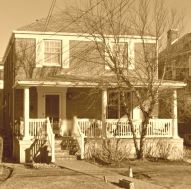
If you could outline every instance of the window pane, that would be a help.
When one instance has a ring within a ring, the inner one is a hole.
[[[59,40],[45,40],[44,43],[44,62],[47,64],[61,64],[61,41]]]

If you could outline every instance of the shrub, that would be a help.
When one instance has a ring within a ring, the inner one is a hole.
[[[85,157],[87,159],[93,159],[93,158],[103,163],[112,164],[114,163],[115,164],[120,162],[125,159],[129,159],[130,154],[131,152],[131,148],[129,144],[123,143],[121,139],[113,138],[111,139],[105,139],[101,140],[99,144],[96,141],[92,142],[92,141],[87,144],[85,145],[87,145]]]

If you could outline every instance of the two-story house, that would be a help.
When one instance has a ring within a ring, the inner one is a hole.
[[[166,74],[165,78],[168,80],[183,81],[187,83],[187,87],[181,90],[179,90],[178,95],[178,100],[179,104],[178,108],[179,122],[179,133],[183,138],[185,134],[191,133],[191,128],[190,124],[191,118],[191,94],[190,87],[191,65],[191,34],[189,33],[186,34],[181,37],[179,37],[179,31],[175,29],[172,29],[168,31],[167,36],[167,45],[165,49],[159,55],[159,64],[162,68],[163,67],[165,63],[166,70]],[[184,141],[187,142],[189,141]]]
[[[95,47],[89,35],[84,33],[80,33],[79,29],[62,18],[57,15],[52,16],[48,26],[44,31],[45,19],[41,19],[36,22],[13,31],[5,53],[3,62],[5,66],[4,81],[4,115],[5,151],[8,155],[12,155],[20,162],[35,161],[35,159],[41,152],[44,144],[42,136],[46,136],[46,140],[51,156],[51,161],[64,156],[61,152],[57,152],[59,145],[63,144],[63,137],[70,135],[73,127],[75,126],[76,140],[80,149],[81,158],[84,158],[88,138],[98,138],[102,137],[102,121],[105,120],[108,132],[108,136],[129,139],[133,139],[131,134],[127,119],[119,120],[125,114],[120,102],[121,95],[115,90],[116,84],[115,77],[105,64],[104,61],[94,49]],[[173,114],[173,118],[167,119],[158,118],[158,111],[156,106],[155,119],[150,120],[150,126],[147,133],[147,138],[167,138],[173,143],[180,147],[180,151],[182,151],[182,140],[178,138],[177,131],[177,108],[176,89],[186,86],[183,82],[174,82],[166,81],[163,86],[172,87],[174,99],[172,104]],[[142,40],[142,36],[123,34],[121,37],[126,45],[129,56],[134,63],[136,59],[141,54]],[[126,94],[128,97],[132,118],[137,121],[137,128],[140,128],[141,114],[140,108],[136,105],[133,92],[127,89]],[[145,43],[156,46],[156,39],[152,36],[144,36]],[[114,132],[120,121],[120,132]],[[136,71],[136,63],[129,68]],[[145,87],[138,84],[137,82],[137,87]],[[112,42],[112,35],[109,37]],[[91,61],[96,59],[96,63]]]

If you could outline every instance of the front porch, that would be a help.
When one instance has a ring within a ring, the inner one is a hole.
[[[108,89],[104,88],[95,93],[93,97],[89,94],[93,87],[59,87],[50,85],[52,86],[21,86],[18,93],[21,95],[15,94],[15,112],[14,116],[16,121],[13,128],[13,134],[14,138],[13,145],[13,156],[21,162],[25,162],[32,159],[35,154],[39,153],[39,146],[43,146],[45,141],[51,155],[51,161],[54,162],[56,158],[55,151],[55,144],[56,136],[71,136],[76,139],[80,152],[81,159],[84,159],[85,147],[87,139],[114,138],[125,139],[132,139],[132,133],[126,117],[123,111],[118,104],[114,104],[116,101],[115,96],[112,91],[110,94]],[[159,113],[158,107],[156,107],[154,118],[150,119],[147,131],[147,138],[150,139],[156,138],[173,139],[183,140],[178,137],[177,110],[177,92],[175,87],[172,94],[173,99],[171,106],[173,116],[168,119],[156,118]],[[139,138],[141,130],[141,123],[142,117],[140,109],[136,105],[136,103],[133,99],[133,94],[128,91],[129,105],[137,136]],[[23,110],[16,104],[22,100]],[[87,103],[92,101],[95,100],[94,105]]]

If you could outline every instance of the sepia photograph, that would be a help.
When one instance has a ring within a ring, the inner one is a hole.
[[[122,188],[133,189],[191,189],[191,18],[191,0],[0,0],[0,157],[0,189],[118,189]]]

